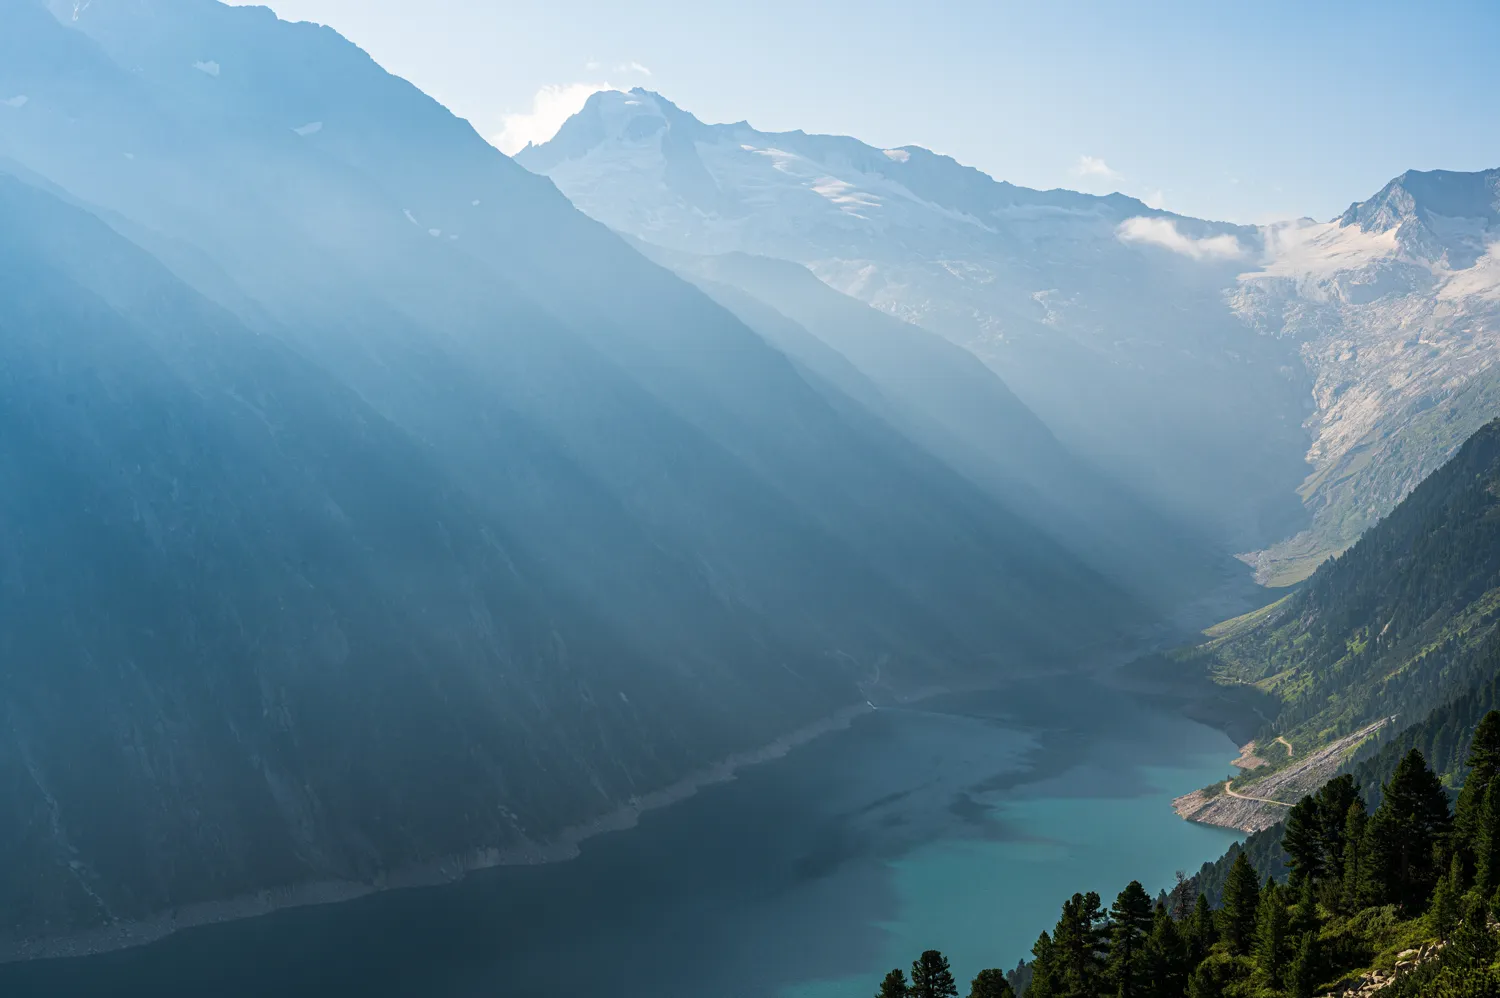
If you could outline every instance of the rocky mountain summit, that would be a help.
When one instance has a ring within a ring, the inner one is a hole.
[[[847,295],[944,336],[978,355],[1071,448],[1167,510],[1205,526],[1254,564],[1265,581],[1293,582],[1351,543],[1500,407],[1491,371],[1500,327],[1495,172],[1409,172],[1333,221],[1240,226],[1182,217],[1118,194],[1103,197],[1016,187],[914,145],[882,150],[847,137],[762,132],[745,123],[707,125],[656,93],[597,93],[552,141],[520,152],[518,162],[550,177],[581,209],[618,230],[670,249],[706,255],[743,251],[798,262]]]

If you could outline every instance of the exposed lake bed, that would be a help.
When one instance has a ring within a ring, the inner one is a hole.
[[[383,893],[337,905],[281,911],[261,918],[195,928],[144,947],[85,958],[0,967],[0,991],[8,995],[305,996],[349,993],[370,996],[568,996],[591,994],[765,998],[866,998],[883,971],[932,946],[948,952],[960,977],[986,966],[1014,966],[1072,891],[1093,889],[1111,895],[1133,878],[1152,891],[1170,884],[1174,871],[1216,857],[1238,833],[1183,822],[1170,809],[1173,796],[1224,777],[1236,749],[1231,738],[1165,707],[1085,677],[1021,681],[1001,690],[945,695],[912,706],[885,707],[678,804],[643,815],[638,826],[586,840],[577,858],[561,864],[482,870],[455,884]]]

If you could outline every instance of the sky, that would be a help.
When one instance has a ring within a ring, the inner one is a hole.
[[[1406,169],[1478,170],[1500,165],[1500,2],[1362,2],[1154,3],[861,0],[757,0],[753,3],[577,0],[268,0],[281,17],[328,23],[457,113],[507,152],[545,138],[595,89],[646,86],[708,122],[747,120],[757,128],[852,135],[876,146],[922,145],[1015,184],[1103,193],[1118,190],[1187,215],[1251,223],[1306,216],[1329,219]]]

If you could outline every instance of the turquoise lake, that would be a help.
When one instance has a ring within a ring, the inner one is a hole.
[[[1222,852],[1238,834],[1182,822],[1170,809],[1172,797],[1224,777],[1236,748],[1226,735],[1096,682],[1075,679],[1026,681],[998,691],[943,697],[912,707],[883,708],[776,761],[757,766],[674,807],[646,815],[638,827],[587,841],[579,859],[553,866],[491,870],[443,887],[386,893],[346,904],[284,911],[271,916],[187,931],[150,946],[101,956],[0,967],[0,994],[8,996],[167,996],[187,998],[306,998],[353,995],[369,998],[579,998],[599,994],[653,998],[868,998],[886,969],[907,965],[924,948],[942,948],[964,983],[982,966],[1014,967],[1074,890],[1098,890],[1109,899],[1132,878],[1153,893]]]

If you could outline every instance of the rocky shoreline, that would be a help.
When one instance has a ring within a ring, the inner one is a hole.
[[[1204,788],[1176,798],[1173,803],[1175,812],[1186,820],[1253,833],[1272,827],[1284,818],[1289,807],[1336,775],[1351,751],[1395,718],[1383,718],[1246,786],[1234,789],[1230,780],[1215,788]],[[1236,766],[1249,761],[1262,762],[1255,754],[1255,743],[1251,742],[1241,748]]]

